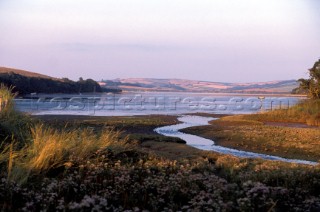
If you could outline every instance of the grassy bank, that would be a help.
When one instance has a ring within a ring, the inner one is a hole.
[[[165,142],[169,142],[186,143],[182,140],[177,138],[167,137],[158,134],[153,130],[157,127],[176,124],[178,123],[176,116],[158,115],[134,116],[110,117],[86,116],[72,116],[46,115],[44,116],[38,116],[34,117],[34,121],[39,122],[56,129],[90,129],[97,133],[101,132],[102,129],[106,128],[111,129],[122,132],[122,136],[128,136],[129,140],[142,142],[151,141]]]
[[[256,120],[264,122],[268,121],[275,122],[289,122],[306,123],[307,125],[314,126],[320,126],[320,100],[304,100],[298,104],[288,109],[270,111],[265,113],[255,114],[248,116],[247,119]]]
[[[319,121],[320,107],[319,101],[305,101],[287,110],[277,110],[260,114],[242,115],[223,117],[218,120],[212,121],[210,126],[205,126],[190,128],[182,131],[202,136],[213,140],[219,145],[249,151],[262,153],[290,158],[317,161],[320,159],[320,132],[319,127],[311,127],[311,125],[318,125]]]

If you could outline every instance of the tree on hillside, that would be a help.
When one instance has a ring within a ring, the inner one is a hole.
[[[313,99],[320,99],[320,59],[319,59],[309,71],[309,78],[307,79],[303,79],[303,78],[298,80],[300,83],[299,90],[302,90],[307,92],[309,97]]]

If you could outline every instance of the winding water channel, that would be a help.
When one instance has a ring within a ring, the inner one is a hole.
[[[187,116],[182,116],[177,119],[183,123],[161,127],[155,129],[156,132],[165,136],[176,137],[183,139],[189,145],[199,149],[213,151],[224,154],[228,154],[244,158],[260,158],[268,160],[273,160],[286,162],[293,163],[305,164],[310,165],[317,165],[317,162],[303,160],[293,159],[288,159],[276,156],[245,151],[215,145],[214,141],[201,137],[194,135],[183,133],[178,130],[190,127],[198,126],[202,126],[209,125],[209,121],[214,120],[216,118],[196,116],[192,116],[186,115]]]

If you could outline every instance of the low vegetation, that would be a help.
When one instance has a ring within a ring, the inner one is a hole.
[[[101,132],[105,128],[109,128],[122,132],[122,136],[127,136],[129,140],[135,141],[139,141],[140,143],[148,141],[167,142],[185,143],[184,141],[178,138],[168,137],[157,134],[154,130],[157,127],[176,124],[178,123],[177,119],[173,116],[159,115],[139,116],[117,117],[82,116],[53,116],[47,115],[45,116],[40,116],[36,117],[36,120],[39,120],[46,125],[58,129],[91,129],[97,133]]]
[[[293,210],[298,211],[319,210],[320,203],[319,194],[319,183],[320,171],[318,167],[301,166],[276,162],[241,159],[229,156],[223,156],[210,153],[203,153],[192,160],[177,160],[162,159],[155,155],[137,151],[127,151],[115,153],[111,150],[98,152],[89,158],[85,158],[76,165],[69,166],[59,175],[46,175],[45,177],[29,179],[28,184],[20,185],[5,178],[0,180],[0,203],[2,209],[11,210],[21,209],[30,211],[43,210],[76,210],[133,211],[149,210],[150,211],[168,210],[197,211],[219,210],[230,211],[252,211]],[[14,199],[15,204],[11,204]]]

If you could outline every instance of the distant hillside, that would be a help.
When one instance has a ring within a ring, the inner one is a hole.
[[[214,82],[178,79],[163,79],[141,78],[131,78],[125,79],[105,80],[98,83],[91,79],[84,80],[82,79],[76,82],[65,78],[60,79],[37,73],[12,68],[0,67],[0,83],[3,83],[9,86],[14,86],[16,91],[20,94],[41,93],[83,93],[96,91],[97,92],[121,92],[122,90],[127,91],[159,91],[182,92],[203,92],[238,93],[263,93],[286,94],[290,93],[293,89],[298,87],[298,82],[295,80],[273,81],[269,82],[245,83],[232,83]]]
[[[177,92],[181,91],[190,92],[223,92],[232,93],[230,92],[239,93],[290,93],[295,88],[299,86],[296,80],[273,81],[269,82],[245,83],[229,83],[217,82],[199,81],[193,80],[171,79],[160,79],[138,78],[129,78],[127,79],[104,80],[100,85],[114,88],[121,89],[125,91],[166,91]]]
[[[94,92],[92,91],[100,92],[104,91],[97,82],[91,79],[84,80],[82,79],[76,82],[66,78],[60,79],[36,73],[23,70],[14,69],[10,68],[0,67],[0,82],[8,86],[14,86],[14,91],[19,93],[21,95],[33,93],[77,93]]]
[[[41,74],[27,71],[23,70],[10,68],[4,67],[0,67],[0,74],[8,74],[12,73],[21,75],[27,77],[34,77],[39,78],[52,79],[59,80],[61,79],[51,77],[46,75]]]

